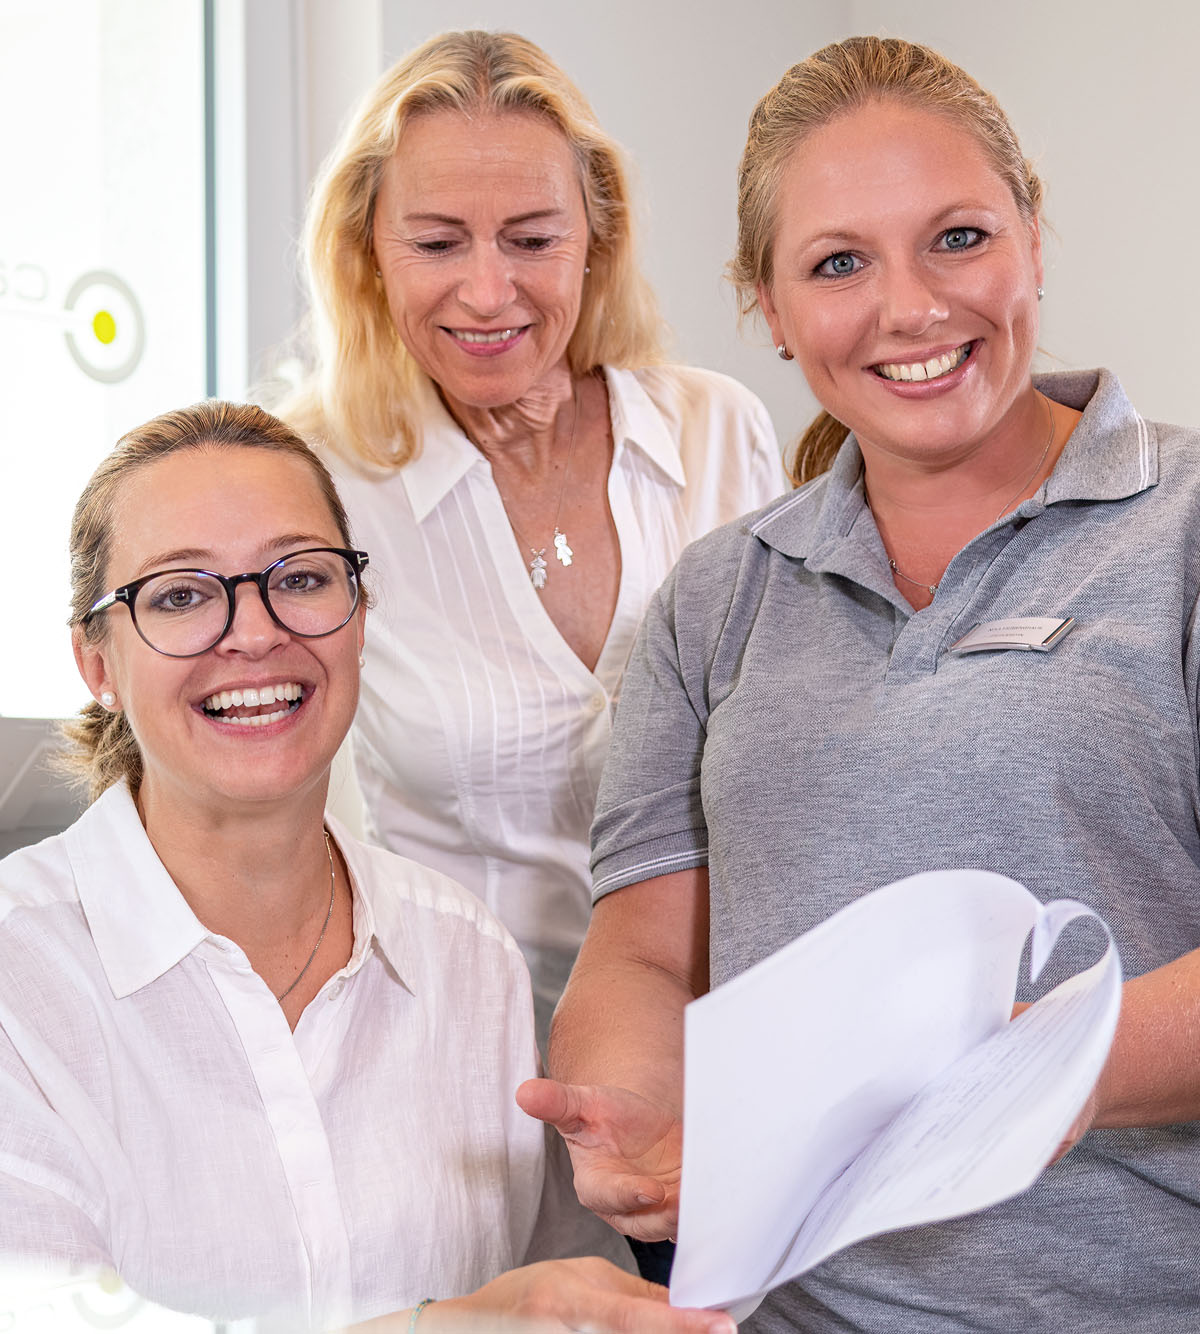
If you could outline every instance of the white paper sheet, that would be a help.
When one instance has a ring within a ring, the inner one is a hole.
[[[914,876],[865,896],[763,962],[689,1006],[685,1018],[684,1148],[678,1240],[670,1298],[678,1306],[723,1307],[742,1320],[769,1291],[850,1243],[887,1230],[940,1220],[989,1206],[1027,1188],[1043,1170],[1082,1108],[1104,1064],[1119,1014],[1122,972],[1110,935],[1104,956],[1010,1022],[1023,947],[1032,930],[1031,971],[1037,977],[1063,927],[1092,910],[1067,899],[1044,905],[1013,880],[981,871],[943,871]]]

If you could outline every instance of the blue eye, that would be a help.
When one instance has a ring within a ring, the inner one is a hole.
[[[979,229],[970,227],[960,227],[947,230],[942,236],[941,240],[946,250],[963,250],[971,248],[979,243],[984,237],[985,233]]]
[[[848,276],[858,271],[862,266],[861,261],[855,256],[847,252],[839,252],[829,257],[816,266],[814,272],[818,275],[824,277],[837,277]]]

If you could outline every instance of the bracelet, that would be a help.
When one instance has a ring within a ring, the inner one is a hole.
[[[413,1309],[410,1315],[408,1326],[407,1334],[414,1334],[418,1320],[423,1310],[429,1305],[433,1303],[436,1299],[428,1297],[421,1300]]]

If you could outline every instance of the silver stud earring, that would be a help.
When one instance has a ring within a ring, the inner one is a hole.
[[[781,360],[790,361],[794,359],[792,354],[788,349],[785,343],[781,343],[776,346],[777,354]]]
[[[1039,301],[1043,300],[1045,295],[1045,289],[1040,285],[1036,287],[1036,294]]]
[[[358,660],[358,664],[361,668],[365,667],[365,656],[360,653]]]
[[[584,272],[585,276],[590,275],[591,271],[590,266],[585,266]]]
[[[100,697],[100,702],[106,709],[112,709],[116,702],[116,697],[114,693],[110,691],[103,691]]]
[[[375,271],[375,276],[380,279],[382,275],[380,269],[376,268]]]

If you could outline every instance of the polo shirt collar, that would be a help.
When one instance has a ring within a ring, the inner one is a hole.
[[[79,898],[104,971],[116,998],[126,997],[158,978],[189,954],[210,934],[195,916],[160,861],[144,829],[126,783],[122,780],[105,791],[64,835]]]
[[[1033,377],[1036,387],[1052,399],[1083,412],[1046,486],[1044,499],[1039,495],[1024,503],[1032,515],[1059,501],[1121,501],[1158,483],[1158,444],[1156,428],[1138,415],[1114,374],[1103,369],[1052,373]],[[852,433],[839,451],[829,471],[775,503],[751,525],[750,532],[782,555],[822,563],[866,513],[861,452]]]

